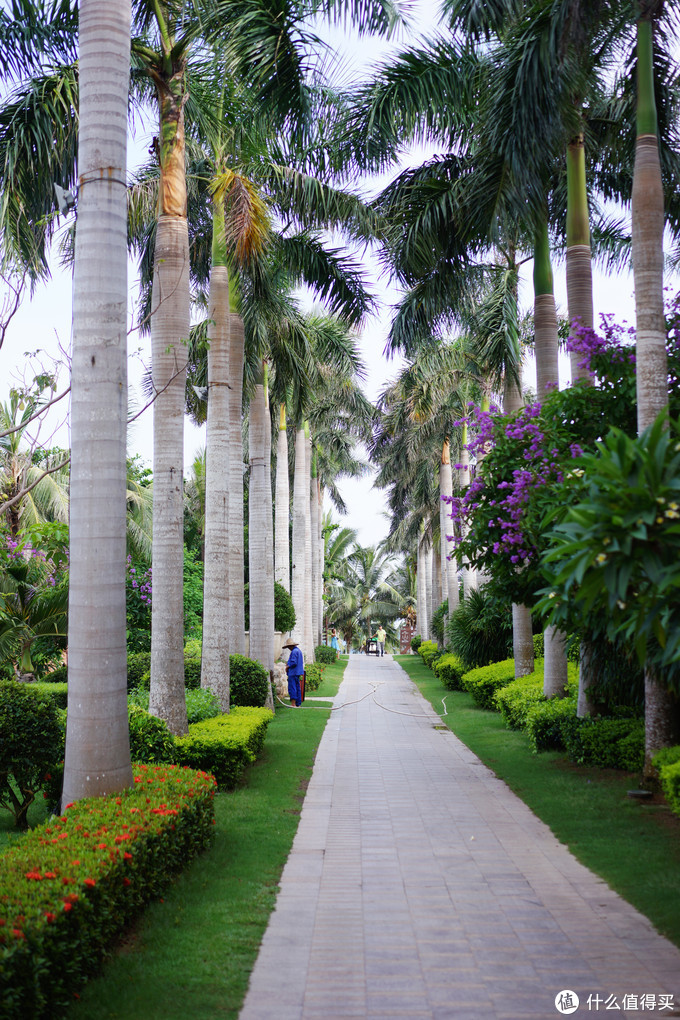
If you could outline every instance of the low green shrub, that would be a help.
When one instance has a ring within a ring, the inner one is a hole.
[[[544,659],[544,633],[539,633],[537,634],[533,634],[533,641],[534,659]]]
[[[34,692],[36,696],[49,700],[59,709],[66,709],[67,705],[67,695],[68,687],[66,682],[54,682],[36,681],[30,684],[30,689]]]
[[[312,692],[318,689],[323,679],[323,673],[326,667],[326,663],[317,662],[311,664],[305,665],[305,693]]]
[[[655,754],[652,760],[652,764],[659,771],[659,780],[665,797],[672,812],[680,817],[680,745],[663,749]]]
[[[447,643],[450,650],[459,656],[468,670],[496,663],[512,655],[512,620],[509,601],[498,598],[489,587],[485,585],[478,589],[473,588],[451,615],[446,629]]]
[[[66,683],[67,679],[68,669],[67,665],[63,664],[56,667],[50,671],[45,673],[41,677],[41,681],[47,683]]]
[[[178,763],[209,772],[215,776],[220,789],[234,789],[247,766],[257,757],[263,746],[268,724],[274,716],[269,709],[250,707],[235,707],[228,714],[194,724],[189,729],[189,733],[176,739],[175,744]]]
[[[434,673],[446,688],[450,690],[462,690],[461,683],[462,677],[465,671],[462,663],[458,656],[453,653],[446,653],[434,662],[433,669]]]
[[[196,638],[193,638],[185,642],[184,651],[184,657],[193,659],[202,657],[202,642]]]
[[[338,653],[336,649],[326,645],[320,645],[315,647],[314,652],[314,659],[316,663],[332,664],[336,662],[338,657]]]
[[[261,663],[241,655],[235,654],[230,656],[230,706],[251,707],[261,707],[265,705],[270,683],[269,673]]]
[[[127,684],[128,690],[139,687],[143,677],[150,672],[151,660],[151,653],[142,651],[128,655],[127,660]]]
[[[5,1020],[44,1020],[63,1015],[87,976],[96,970],[110,942],[128,926],[145,903],[161,894],[173,875],[210,843],[214,829],[214,780],[211,775],[171,767],[134,766],[134,786],[116,796],[85,799],[66,807],[62,815],[31,831],[3,855],[0,876],[0,1015]]]
[[[495,691],[493,699],[495,708],[499,711],[506,725],[512,729],[521,729],[525,726],[528,713],[536,704],[545,700],[543,693],[543,663],[541,660],[534,672],[513,680],[508,684]]]
[[[295,626],[296,620],[296,615],[291,595],[279,582],[275,582],[274,589],[274,630],[284,634],[291,632]],[[244,587],[244,605],[245,629],[249,632],[249,613],[250,609],[249,600],[249,585],[247,582]]]
[[[508,659],[490,665],[478,667],[463,674],[461,681],[462,689],[470,693],[476,703],[486,709],[494,709],[494,696],[496,691],[510,683],[514,679],[515,669],[514,659]]]
[[[415,635],[411,640],[411,648],[414,652],[418,652],[423,639],[420,635]]]
[[[128,704],[128,714],[130,734],[130,750],[132,762],[155,763],[172,763],[175,759],[175,745],[173,737],[164,721],[150,714],[136,703]]]
[[[657,752],[652,759],[652,764],[658,771],[663,767],[680,762],[680,745],[674,745],[676,746],[664,748]]]
[[[576,718],[577,701],[575,697],[569,696],[564,698],[555,698],[545,701],[540,701],[528,710],[526,724],[526,730],[532,750],[536,753],[547,750],[563,750],[565,746],[562,730],[564,725]]]
[[[40,696],[34,686],[8,679],[0,683],[0,805],[14,816],[16,828],[27,829],[27,810],[48,781],[47,777],[64,757],[64,732],[63,717],[52,698]]]
[[[562,732],[566,751],[570,759],[578,764],[592,765],[602,768],[614,768],[632,772],[641,772],[644,761],[644,721],[634,718],[587,718],[564,719],[562,726]]]
[[[418,652],[427,666],[431,667],[433,661],[438,654],[439,651],[438,646],[435,642],[428,640],[421,642]]]
[[[201,659],[185,656],[184,661],[184,681],[186,690],[194,690],[201,687]]]

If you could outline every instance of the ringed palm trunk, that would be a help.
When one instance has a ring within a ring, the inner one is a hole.
[[[427,640],[429,626],[427,612],[427,588],[426,539],[424,534],[419,538],[417,558],[417,621],[418,631],[423,640]]]
[[[440,469],[440,493],[442,497],[442,568],[446,575],[448,605],[449,605],[448,619],[458,607],[459,603],[459,588],[454,543],[448,541],[447,534],[453,530],[448,510],[453,493],[453,481],[450,457],[450,446],[448,438],[443,445]]]
[[[304,582],[304,634],[303,653],[306,662],[311,662],[313,658],[313,646],[312,612],[313,592],[312,578],[313,570],[311,506],[311,465],[312,453],[308,422],[305,426],[305,494],[304,499],[305,525],[305,560],[306,566]]]
[[[318,646],[320,629],[319,620],[319,594],[320,590],[319,553],[318,535],[319,531],[319,509],[317,487],[317,463],[316,452],[312,449],[311,458],[310,518],[311,529],[310,542],[310,551],[312,566],[311,576],[312,588],[312,610],[311,614],[312,632],[312,648]]]
[[[534,251],[534,295],[535,349],[537,380],[537,392],[540,400],[548,389],[559,388],[558,343],[558,334],[548,233],[547,213],[537,232]],[[565,634],[550,624],[544,631],[544,678],[543,693],[546,698],[565,696],[568,677]]]
[[[206,433],[204,596],[202,646],[201,686],[211,689],[219,699],[221,712],[226,713],[230,708],[229,627],[229,598],[228,487],[229,447],[227,433],[229,377],[229,279],[224,238],[224,219],[222,203],[213,201],[213,252],[210,285],[207,428]]]
[[[159,211],[155,246],[151,325],[153,382],[157,397],[154,403],[153,512],[152,564],[153,568],[151,667],[149,711],[165,721],[174,735],[187,732],[183,651],[183,441],[187,341],[190,327],[189,258],[184,139],[184,69],[178,69],[171,79],[158,86],[160,121],[160,156]]]
[[[278,433],[276,471],[275,532],[275,580],[290,593],[290,503],[288,449],[285,404],[281,404]]]
[[[274,655],[275,608],[274,571],[273,514],[272,483],[271,463],[272,459],[272,428],[270,407],[268,397],[267,368],[265,363],[265,450],[264,454],[265,470],[264,496],[265,500],[265,514],[267,527],[266,550],[266,602],[267,624],[269,637],[267,646],[268,658],[267,668],[273,681]],[[275,709],[271,682],[267,692],[266,708]]]
[[[68,710],[62,803],[116,792],[132,785],[127,707],[125,573],[126,524],[127,326],[127,215],[125,182],[129,70],[130,0],[80,0],[80,42],[79,201],[74,268],[71,455]]]
[[[567,250],[566,254],[568,313],[570,324],[577,320],[584,328],[593,326],[592,268],[587,196],[584,136],[580,134],[569,142],[567,153]],[[587,370],[580,368],[578,363],[581,356],[575,352],[571,353],[571,367],[572,381],[582,378],[589,379]]]
[[[642,433],[668,406],[666,338],[663,301],[663,253],[664,203],[658,144],[658,135],[653,76],[653,5],[640,3],[642,15],[637,26],[638,87],[637,108],[637,134],[632,197],[632,223],[633,263],[636,306],[636,354],[638,431]],[[652,758],[657,751],[678,742],[680,731],[678,702],[651,664],[647,663],[645,669],[645,777],[654,776]]]
[[[296,622],[291,634],[292,639],[302,646],[304,639],[304,610],[306,565],[305,554],[305,509],[306,473],[305,466],[306,456],[304,427],[300,426],[296,431],[294,478],[293,495],[292,549],[291,594],[296,617]]]
[[[458,476],[458,480],[459,488],[464,492],[470,484],[471,477],[470,472],[470,461],[468,447],[468,427],[465,423],[462,428],[462,441],[460,459],[461,467]],[[462,569],[463,585],[463,595],[464,599],[468,597],[471,590],[477,587],[476,580],[476,574],[474,568],[470,567],[465,557],[461,565]],[[464,538],[467,531],[465,528],[463,536]]]
[[[317,644],[326,643],[327,636],[324,632],[324,581],[323,577],[325,564],[325,548],[323,536],[323,494],[320,480],[317,473],[315,497],[318,509],[318,524],[316,540],[318,563],[318,608],[319,630]]]
[[[249,434],[250,481],[249,490],[249,591],[250,613],[250,658],[257,660],[268,670],[271,654],[270,647],[273,640],[273,630],[270,634],[268,608],[269,596],[267,572],[267,546],[270,536],[267,517],[270,507],[266,497],[266,491],[268,467],[265,460],[265,403],[264,384],[262,380],[256,384],[250,405]]]
[[[230,344],[229,355],[230,377],[229,402],[229,600],[230,626],[230,645],[234,653],[245,655],[244,578],[244,510],[242,416],[244,353],[244,326],[240,315],[233,310],[230,315]]]
[[[515,665],[515,677],[518,678],[534,671],[534,657],[531,612],[528,606],[520,604],[512,604],[513,633],[513,653]],[[504,386],[504,413],[509,414],[522,408],[523,402],[521,391],[513,381],[506,375]]]

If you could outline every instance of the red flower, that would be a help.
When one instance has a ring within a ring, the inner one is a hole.
[[[16,937],[22,939],[26,938],[24,934],[21,930],[17,929],[12,929],[12,934]]]
[[[126,886],[130,886],[131,882],[129,881],[131,880],[126,877],[124,877],[123,880],[123,885]]]
[[[68,901],[65,901],[63,905],[63,909],[66,913],[72,909],[72,903]]]
[[[84,884],[90,887],[94,887],[96,885],[96,881],[91,878],[87,878],[84,880]]]
[[[50,912],[46,912],[44,915],[48,922],[48,923],[52,923],[56,920],[56,916],[55,914]]]
[[[105,843],[99,843],[101,844],[97,844],[97,848],[101,849],[105,849],[107,848],[107,844]]]
[[[125,853],[124,851],[124,859],[129,860],[130,858],[131,860],[133,855],[130,853],[126,851]]]
[[[45,871],[44,878],[51,879],[56,878],[57,876],[55,872],[46,872]]]

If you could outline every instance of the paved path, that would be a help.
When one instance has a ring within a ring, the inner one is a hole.
[[[352,655],[340,691],[320,745],[294,844],[282,877],[281,890],[260,950],[240,1020],[328,1020],[351,1017],[375,1020],[552,1020],[560,1016],[554,1000],[560,991],[576,991],[582,1004],[564,1015],[638,1018],[680,1016],[680,951],[654,931],[647,920],[574,859],[527,807],[442,725],[402,669],[390,659]],[[659,1009],[672,998],[673,1008]]]

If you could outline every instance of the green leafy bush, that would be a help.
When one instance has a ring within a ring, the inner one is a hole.
[[[186,641],[184,648],[184,657],[193,659],[202,657],[202,642],[196,638],[193,638]]]
[[[33,830],[3,854],[0,875],[0,1015],[5,1020],[44,1020],[64,1014],[88,974],[95,972],[112,940],[128,926],[146,902],[159,896],[174,874],[209,844],[213,836],[215,783],[211,775],[174,768],[135,766],[133,788],[105,798],[88,798],[67,806],[62,815]]]
[[[533,639],[534,659],[544,659],[544,633],[538,633],[533,635]]]
[[[325,663],[317,662],[305,665],[305,692],[312,692],[318,689],[321,683],[326,665]]]
[[[194,724],[189,729],[189,733],[176,739],[175,745],[178,763],[213,773],[220,789],[234,789],[245,769],[261,752],[269,723],[274,714],[266,708],[236,707],[228,714]]]
[[[508,684],[495,691],[493,699],[495,708],[499,711],[506,725],[512,729],[521,729],[525,726],[528,713],[537,704],[545,700],[543,693],[543,662],[541,661],[535,671],[522,677],[513,680]]]
[[[411,640],[411,648],[414,652],[418,652],[423,639],[422,639],[421,635],[415,635]]]
[[[470,693],[476,703],[486,709],[495,709],[494,696],[496,691],[510,683],[514,679],[515,669],[514,659],[508,659],[496,663],[471,670],[462,675],[461,682],[462,689]]]
[[[68,666],[64,664],[56,667],[50,671],[42,674],[41,681],[47,683],[67,683]]]
[[[563,698],[554,698],[534,704],[527,713],[526,730],[533,752],[564,749],[563,727],[576,717],[577,701],[575,697],[570,696]]]
[[[285,634],[293,630],[296,622],[296,614],[291,596],[280,583],[275,582],[274,591],[274,630]],[[249,586],[247,582],[244,587],[245,613],[245,629],[249,630]]]
[[[431,667],[433,661],[438,654],[439,650],[437,644],[429,640],[421,642],[418,651],[427,666]]]
[[[468,670],[501,661],[512,654],[512,618],[509,604],[496,596],[484,586],[477,590],[472,588],[468,596],[452,614],[447,629],[449,649],[459,656]]]
[[[433,663],[433,671],[447,689],[452,690],[462,690],[461,682],[463,674],[465,671],[462,663],[458,656],[452,653],[446,653]]]
[[[49,683],[42,681],[37,681],[30,684],[30,687],[37,697],[52,701],[55,706],[61,709],[66,709],[67,705],[67,698],[68,686],[66,682],[56,683]]]
[[[128,655],[127,660],[127,682],[128,690],[139,687],[142,679],[144,675],[149,673],[151,662],[151,653],[143,651]]]
[[[244,707],[263,707],[266,701],[270,681],[268,672],[262,664],[254,660],[238,654],[230,655],[230,705]]]
[[[315,647],[314,652],[314,656],[315,662],[328,664],[332,664],[336,662],[338,657],[338,653],[336,649],[326,645],[320,645]]]
[[[184,663],[184,679],[186,690],[193,690],[200,688],[201,680],[201,658],[187,657],[185,654]]]
[[[29,685],[11,680],[0,683],[0,806],[11,812],[19,829],[27,829],[27,810],[47,781],[46,776],[64,757],[64,729],[61,715],[53,699],[41,696]]]
[[[220,707],[218,698],[211,690],[203,688],[186,690],[185,694],[188,722],[190,724],[220,715]],[[149,692],[147,688],[141,687],[131,691],[128,697],[128,704],[136,705],[148,712],[149,700]]]
[[[654,756],[652,763],[659,773],[659,778],[664,795],[672,812],[680,817],[680,745],[669,748],[664,748]]]
[[[564,719],[562,730],[566,750],[569,758],[577,764],[592,765],[602,768],[614,768],[634,772],[642,771],[644,760],[644,721],[633,718],[586,718]]]
[[[164,721],[150,714],[138,705],[133,703],[128,705],[128,713],[130,733],[130,748],[132,762],[157,763],[172,763],[175,759],[174,739]]]

